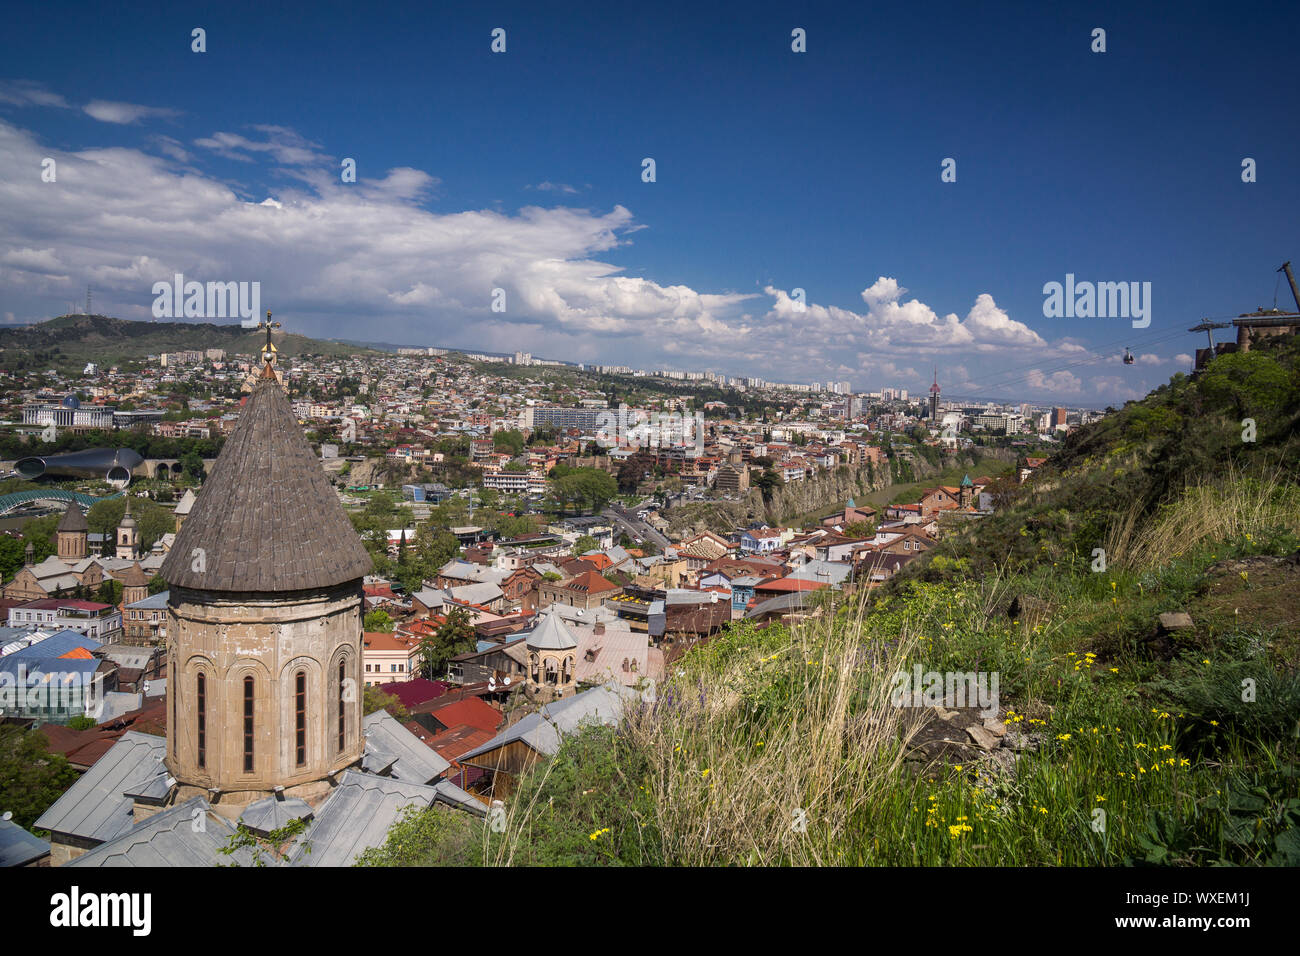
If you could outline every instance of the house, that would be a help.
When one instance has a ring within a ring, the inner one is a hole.
[[[559,604],[587,609],[599,607],[605,599],[612,597],[620,591],[620,587],[607,580],[592,569],[569,579],[556,582],[541,582],[538,589],[539,599],[538,608],[546,608],[553,604]]]
[[[48,598],[28,602],[10,609],[8,623],[9,627],[38,626],[63,630],[74,630],[100,641],[116,640],[122,628],[122,613],[111,605],[90,601],[56,598]]]
[[[366,686],[373,686],[385,683],[409,681],[419,670],[419,642],[415,639],[402,634],[382,632],[364,632],[363,637],[363,678]]]
[[[742,551],[753,554],[759,554],[770,553],[777,550],[793,536],[793,532],[788,530],[776,528],[759,528],[745,531],[740,537],[739,546]]]
[[[504,799],[514,792],[519,776],[539,760],[553,756],[558,751],[562,738],[577,731],[585,725],[598,724],[612,725],[620,721],[627,704],[643,699],[641,693],[613,682],[551,702],[502,731],[486,743],[461,756],[459,763],[485,771],[485,788],[494,797]]]

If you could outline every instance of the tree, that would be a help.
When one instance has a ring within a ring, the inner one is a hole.
[[[386,710],[394,717],[400,721],[409,720],[409,714],[399,698],[394,695],[386,693],[377,685],[366,685],[363,689],[363,713],[368,715],[382,709]]]
[[[447,662],[452,658],[476,649],[477,635],[466,608],[455,607],[451,609],[435,633],[422,640],[420,647],[421,664],[425,678],[432,679],[445,670]]]
[[[37,819],[76,781],[78,774],[61,754],[49,753],[44,735],[12,724],[2,724],[0,728],[0,792],[3,796],[5,810],[13,812],[13,822],[25,828],[31,828]]]
[[[28,520],[22,526],[22,534],[24,541],[22,547],[25,552],[26,543],[30,542],[33,546],[33,559],[37,564],[56,552],[55,536],[57,525],[61,519],[61,515],[48,515],[43,517]]]
[[[500,430],[492,435],[494,450],[507,452],[513,456],[519,455],[525,447],[525,442],[522,433],[516,430]]]
[[[148,586],[148,594],[155,595],[168,590],[168,586],[165,580],[159,575],[155,575],[151,579]]]
[[[575,542],[572,549],[572,554],[577,557],[599,548],[599,543],[592,535],[581,535]]]
[[[19,538],[4,535],[0,535],[0,580],[9,581],[24,564],[25,543]]]
[[[392,632],[394,625],[391,617],[384,609],[375,609],[366,614],[363,621],[363,630],[369,632]]]

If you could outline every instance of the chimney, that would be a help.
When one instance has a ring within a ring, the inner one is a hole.
[[[593,636],[600,636],[605,634],[605,627],[604,622],[597,622],[593,628]]]

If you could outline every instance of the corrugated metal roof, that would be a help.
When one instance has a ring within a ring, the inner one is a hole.
[[[92,850],[67,864],[74,867],[209,867],[220,863],[247,866],[254,862],[250,851],[245,847],[229,855],[220,853],[220,848],[227,847],[236,830],[219,815],[213,812],[206,798],[197,796],[151,816],[121,837]]]
[[[133,825],[132,800],[123,793],[148,783],[161,772],[166,743],[164,738],[128,731],[67,790],[35,823],[39,828],[101,842],[109,841],[129,831]]]
[[[348,770],[341,777],[338,786],[321,807],[315,818],[290,854],[290,866],[351,866],[362,852],[385,843],[390,828],[409,806],[428,807],[440,796],[437,788],[386,777],[380,777]],[[444,799],[454,796],[448,791]]]
[[[367,757],[374,751],[378,754],[391,755],[395,760],[391,766],[391,776],[399,780],[425,784],[437,779],[450,767],[449,762],[424,744],[383,709],[364,717],[365,746]]]

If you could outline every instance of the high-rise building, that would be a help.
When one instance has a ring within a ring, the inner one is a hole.
[[[937,381],[937,366],[934,373],[934,382],[929,390],[930,420],[936,422],[938,421],[938,411],[940,395],[940,387]]]

